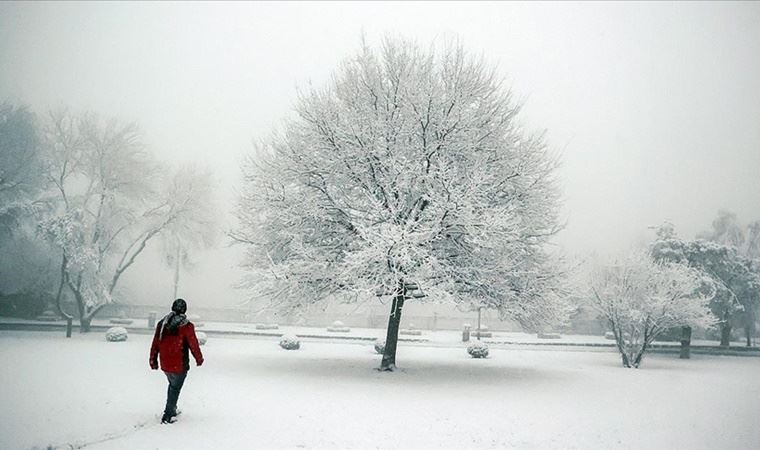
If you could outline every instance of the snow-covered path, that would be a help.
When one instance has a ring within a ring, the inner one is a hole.
[[[666,355],[651,356],[640,370],[621,370],[615,353],[495,349],[488,360],[471,360],[462,348],[400,346],[398,360],[403,369],[395,373],[376,373],[379,358],[368,343],[306,342],[299,351],[286,352],[278,347],[275,340],[213,339],[203,348],[207,365],[192,369],[179,402],[183,414],[175,425],[157,425],[165,394],[165,377],[147,369],[148,336],[132,335],[126,343],[106,343],[100,333],[66,339],[48,333],[0,332],[0,449],[53,446],[95,449],[284,449],[309,448],[371,449],[594,448],[760,448],[760,428],[756,424],[760,394],[760,358],[698,356],[686,362]]]

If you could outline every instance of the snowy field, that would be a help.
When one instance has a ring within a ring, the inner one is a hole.
[[[299,352],[281,350],[273,339],[211,338],[203,349],[207,364],[191,371],[180,398],[181,420],[173,425],[158,425],[167,383],[162,373],[148,370],[149,335],[133,335],[124,343],[107,343],[100,332],[64,340],[58,333],[0,332],[0,449],[57,448],[120,449],[330,449],[642,448],[760,448],[760,428],[756,423],[760,405],[760,358],[699,356],[685,362],[670,355],[649,356],[641,370],[622,370],[615,352],[494,349],[489,360],[471,360],[463,349],[400,344],[398,355],[401,371],[381,374],[373,369],[380,363],[370,344],[327,341],[305,342]]]

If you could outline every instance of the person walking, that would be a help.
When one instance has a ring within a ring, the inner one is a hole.
[[[158,322],[151,347],[149,361],[151,369],[156,370],[160,367],[165,374],[169,382],[166,402],[161,422],[163,424],[175,422],[178,414],[177,405],[178,398],[190,367],[189,362],[189,351],[193,355],[197,366],[202,366],[204,359],[195,332],[195,326],[186,318],[187,305],[186,301],[180,298],[173,302],[171,312]]]

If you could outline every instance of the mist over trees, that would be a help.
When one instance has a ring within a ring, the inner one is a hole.
[[[245,165],[245,186],[236,212],[241,224],[232,237],[246,244],[251,296],[271,299],[273,307],[287,311],[301,311],[326,298],[337,297],[350,302],[374,297],[391,299],[385,352],[381,369],[394,370],[395,352],[402,307],[410,299],[489,307],[531,329],[565,320],[568,308],[562,297],[561,270],[544,245],[558,230],[559,194],[555,178],[556,160],[547,149],[541,135],[525,131],[518,122],[519,107],[492,68],[454,44],[441,49],[427,49],[403,40],[386,39],[378,49],[363,45],[358,54],[343,62],[328,84],[301,93],[294,118],[269,141],[261,144]]]
[[[2,107],[3,128],[0,137],[4,157],[2,214],[6,232],[25,233],[26,240],[15,239],[16,245],[25,243],[15,254],[43,254],[45,283],[35,285],[36,294],[50,298],[63,316],[79,318],[82,331],[88,331],[92,319],[102,307],[118,297],[117,288],[124,273],[133,266],[150,242],[162,236],[188,250],[194,247],[186,241],[211,242],[214,229],[214,210],[210,201],[210,175],[189,167],[174,170],[159,163],[148,150],[137,125],[104,118],[91,113],[77,115],[64,110],[54,111],[40,119],[24,108]],[[63,299],[72,296],[76,308],[75,315],[63,308]]]

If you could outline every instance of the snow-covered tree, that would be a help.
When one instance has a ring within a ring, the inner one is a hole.
[[[622,365],[627,368],[638,368],[645,353],[658,335],[669,329],[682,326],[701,327],[711,327],[715,320],[709,308],[710,296],[703,294],[704,281],[700,272],[677,263],[656,261],[648,254],[641,252],[634,252],[608,264],[600,264],[592,269],[588,282],[588,295],[592,304],[607,321],[614,335],[617,347],[622,357]]]
[[[55,288],[56,269],[55,262],[49,254],[49,247],[38,239],[36,232],[36,214],[46,205],[38,199],[46,189],[47,181],[44,176],[44,158],[38,117],[26,106],[18,106],[7,103],[0,103],[0,296],[10,294],[15,298],[13,308],[5,311],[24,311],[28,314],[36,314],[46,307]]]
[[[174,270],[172,299],[178,298],[181,268],[192,268],[192,251],[208,248],[214,243],[217,233],[218,211],[214,204],[211,177],[210,172],[200,170],[193,166],[184,166],[177,170],[171,178],[167,187],[168,197],[180,204],[186,205],[178,219],[171,222],[161,234],[163,245],[165,262]]]
[[[118,283],[125,271],[130,268],[151,240],[170,227],[181,228],[179,223],[189,220],[196,209],[195,199],[169,188],[163,188],[163,172],[146,151],[137,126],[112,120],[105,121],[92,114],[76,117],[64,112],[52,114],[46,137],[46,150],[48,154],[47,174],[54,188],[47,200],[50,206],[41,219],[39,230],[61,253],[60,275],[61,279],[58,295],[59,309],[63,286],[68,287],[76,302],[82,331],[88,331],[92,318],[105,305],[112,301]]]
[[[39,142],[39,135],[34,114],[25,107],[20,107],[5,103],[0,103],[0,239],[9,236],[17,227],[22,217],[28,216],[36,196],[45,187],[45,181],[42,175],[42,161]]]
[[[291,312],[304,310],[317,301],[336,296],[347,302],[374,297],[391,299],[386,345],[381,370],[394,370],[398,329],[403,305],[409,298],[483,305],[533,328],[549,322],[560,322],[567,318],[567,305],[562,299],[559,266],[546,250],[546,243],[558,230],[559,194],[555,177],[556,160],[547,149],[541,134],[526,133],[517,120],[519,108],[495,71],[457,46],[427,50],[407,41],[386,39],[379,50],[363,45],[359,53],[342,64],[329,83],[301,94],[294,119],[269,141],[260,145],[244,166],[245,183],[237,211],[240,225],[231,237],[249,245],[245,266],[252,272],[248,284],[254,298],[269,298],[275,307]]]
[[[689,241],[679,238],[671,224],[666,224],[658,228],[657,237],[651,247],[651,253],[655,259],[680,263],[701,271],[713,281],[716,291],[711,302],[711,308],[716,317],[720,318],[721,346],[729,346],[734,317],[738,317],[746,330],[748,347],[751,343],[751,333],[754,327],[755,310],[760,302],[760,261],[748,250],[752,248],[745,239],[745,234],[737,224],[733,214],[722,211],[714,222],[712,232],[700,234],[701,238]],[[750,243],[755,238],[753,228],[749,227],[747,235]]]

